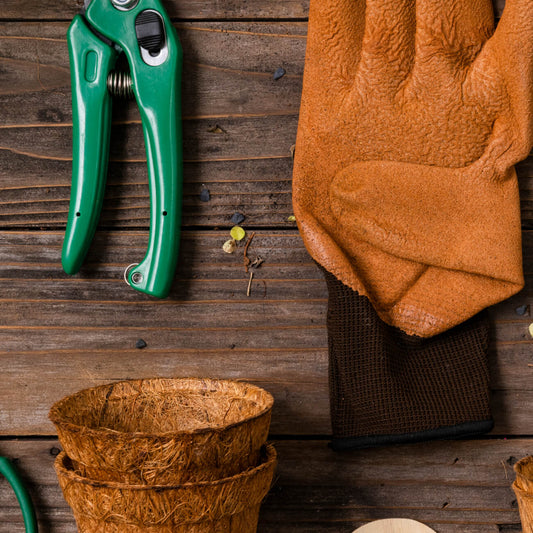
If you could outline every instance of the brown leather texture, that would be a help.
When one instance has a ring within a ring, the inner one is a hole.
[[[533,1],[509,0],[496,30],[491,0],[311,0],[306,63],[295,159],[293,193],[295,213],[304,242],[313,258],[346,285],[369,299],[382,320],[414,336],[430,337],[453,327],[487,307],[513,295],[523,287],[519,193],[514,164],[528,156],[533,140]]]

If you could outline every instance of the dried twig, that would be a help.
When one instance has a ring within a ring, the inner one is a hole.
[[[259,268],[264,261],[265,260],[260,257],[257,257],[249,266],[253,268]]]
[[[248,249],[255,235],[255,232],[253,232],[248,239],[246,244],[244,248],[244,260],[245,272],[247,273],[249,272],[249,268],[250,260],[247,256]]]
[[[504,469],[505,477],[508,480],[509,479],[508,474],[508,470],[503,460],[502,459],[501,463]]]
[[[254,272],[252,271],[250,271],[249,284],[248,282],[247,294],[248,298],[251,294],[251,287],[254,274]]]

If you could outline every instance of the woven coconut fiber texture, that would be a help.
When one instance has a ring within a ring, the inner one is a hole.
[[[533,495],[533,456],[529,456],[524,458],[519,461],[514,465],[514,469],[516,474],[516,483],[519,489],[521,489]]]
[[[270,489],[276,464],[276,453],[272,445],[267,445],[259,465],[235,476],[211,482],[189,483],[175,486],[169,485],[150,486],[146,485],[131,485],[113,482],[97,482],[78,475],[64,451],[57,456],[55,467],[64,496],[74,513],[80,533],[98,532],[131,533],[141,532],[160,533],[252,533],[256,531],[260,504]]]
[[[512,486],[513,489],[517,498],[522,526],[522,533],[533,533],[533,493],[527,492],[519,487],[515,481]]]
[[[80,472],[93,479],[130,483],[169,484],[218,479],[234,475],[258,464],[260,451],[268,436],[273,398],[267,391],[249,384],[228,380],[185,378],[167,379],[155,378],[118,382],[84,390],[67,397],[53,405],[50,411],[50,418],[56,427],[61,444]]]

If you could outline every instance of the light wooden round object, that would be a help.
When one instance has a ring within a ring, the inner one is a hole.
[[[435,533],[435,531],[422,523],[407,519],[386,519],[384,520],[379,520],[365,525],[357,529],[352,533]]]

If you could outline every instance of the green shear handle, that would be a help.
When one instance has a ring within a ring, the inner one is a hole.
[[[11,461],[5,457],[0,457],[0,473],[7,479],[14,491],[22,511],[26,533],[37,533],[37,520],[31,499],[15,467]]]
[[[167,296],[173,279],[177,261],[180,231],[182,182],[181,79],[182,51],[176,31],[159,0],[94,0],[87,2],[84,16],[76,15],[69,29],[68,38],[71,69],[73,104],[73,170],[70,208],[62,255],[63,268],[70,275],[79,270],[92,240],[102,207],[109,155],[112,99],[107,88],[108,81],[120,52],[125,54],[130,67],[132,88],[141,115],[147,158],[151,202],[148,250],[143,260],[127,271],[126,279],[132,287],[142,292],[162,298]]]

